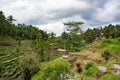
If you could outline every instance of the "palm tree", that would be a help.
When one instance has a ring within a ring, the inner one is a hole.
[[[6,20],[4,19],[6,19],[3,12],[1,10],[0,13],[0,31],[1,39],[3,35],[7,34],[4,32],[7,32]],[[5,33],[6,34],[4,34],[4,33]]]
[[[16,21],[16,19],[14,19],[12,15],[9,15],[7,19],[10,24],[11,24],[14,22],[12,21]]]
[[[55,39],[55,32],[54,34],[53,32],[49,34],[49,39],[52,47],[51,50],[51,54],[53,51],[53,43]]]
[[[54,34],[53,32],[49,34],[49,39],[54,42],[54,40],[53,40],[55,37],[55,32]]]
[[[67,21],[69,22],[63,23],[66,27],[67,25],[66,29],[68,29],[66,30],[70,32],[70,36],[71,46],[71,52],[73,49],[72,50],[73,47],[73,36],[77,34],[78,33],[82,33],[82,31],[80,27],[79,26],[85,23],[83,22],[79,22],[71,21]]]
[[[14,19],[12,15],[9,15],[7,18],[9,29],[10,27],[9,31],[10,29],[10,35],[12,36],[16,33],[12,32],[14,31],[14,26],[13,21],[16,21],[16,19]]]
[[[68,34],[64,31],[61,36],[62,36],[62,38],[64,41],[64,48],[66,51],[66,41],[68,38]]]
[[[78,33],[78,32],[82,33],[82,31],[80,27],[78,26],[84,24],[84,22],[80,22],[70,21],[66,22],[68,23],[63,23],[66,27],[67,25],[67,30],[73,33]]]

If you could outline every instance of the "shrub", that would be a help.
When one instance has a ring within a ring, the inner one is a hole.
[[[106,59],[107,60],[108,60],[110,56],[110,52],[107,50],[106,49],[102,55],[102,57]]]
[[[80,67],[82,65],[80,63],[76,63],[76,67]]]
[[[86,64],[85,69],[84,75],[88,76],[92,76],[98,72],[98,68],[96,64],[91,62],[90,62]]]
[[[42,64],[41,69],[38,73],[39,74],[37,77],[37,73],[33,78],[33,80],[63,80],[66,78],[62,77],[61,76],[61,75],[65,75],[69,72],[70,68],[70,64],[66,61],[61,59],[55,59],[55,60],[48,62],[44,64]]]
[[[31,76],[35,74],[37,71],[38,73],[39,68],[38,64],[39,58],[37,55],[37,53],[32,54],[34,53],[30,54],[27,54],[21,58],[19,60],[19,64],[22,68],[23,73],[25,70],[26,72],[26,68],[28,72],[29,69]],[[26,73],[25,72],[25,74],[26,74]]]
[[[80,62],[76,63],[77,71],[78,73],[82,72],[82,68],[80,63],[78,63]]]
[[[89,63],[85,66],[85,70],[87,70],[93,66],[95,64],[91,62]]]
[[[27,68],[26,68],[23,73],[24,73],[24,80],[31,80],[31,74],[29,69]]]

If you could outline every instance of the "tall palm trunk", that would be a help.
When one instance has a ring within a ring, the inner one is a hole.
[[[3,29],[1,29],[1,39],[3,36]]]
[[[66,41],[64,39],[64,48],[66,51]]]

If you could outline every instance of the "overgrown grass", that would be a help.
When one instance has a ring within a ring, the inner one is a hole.
[[[65,75],[66,74],[70,71],[71,65],[65,60],[63,60],[59,58],[53,60],[48,62],[42,63],[40,67],[41,69],[39,72],[32,77],[32,80],[64,80],[64,78],[60,75]]]
[[[103,39],[97,46],[101,48],[104,48],[105,50],[109,50],[117,52],[120,52],[120,38],[115,38],[117,39]]]
[[[120,75],[108,74],[104,75],[98,80],[120,80]]]
[[[90,62],[85,65],[85,70],[84,75],[89,76],[89,77],[94,76],[94,73],[95,75],[98,71],[98,68],[96,63]]]

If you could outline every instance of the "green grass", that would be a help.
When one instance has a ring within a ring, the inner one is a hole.
[[[110,51],[120,52],[120,38],[115,38],[117,39],[103,39],[97,46],[106,50],[112,50]]]
[[[60,80],[60,78],[61,74],[65,74],[64,75],[68,73],[70,70],[70,64],[65,60],[63,60],[59,58],[58,58],[56,59],[55,59],[51,61],[43,63],[42,63],[40,67],[41,69],[39,72],[32,77],[32,80]],[[61,79],[64,80],[64,79],[65,78]]]
[[[103,75],[99,80],[120,80],[120,75],[108,74],[107,75]]]
[[[98,71],[97,64],[92,62],[90,62],[86,64],[85,67],[85,71],[83,72],[84,74],[85,75],[90,77],[97,73]]]
[[[18,65],[18,61],[19,59],[21,60],[23,59],[22,63],[23,62],[25,62],[24,58],[26,59],[30,57],[30,58],[33,57],[36,61],[38,57],[39,59],[39,56],[37,56],[37,58],[32,55],[33,54],[35,55],[36,52],[35,51],[34,46],[36,46],[31,44],[32,41],[24,40],[26,41],[22,41],[20,49],[20,53],[22,53],[19,55],[25,57],[23,58],[19,58],[14,61],[10,62],[4,64],[0,63],[0,73],[2,73],[2,75],[5,75],[5,76],[1,78],[4,80],[11,80],[20,76],[22,73],[20,69],[21,69],[21,66]],[[40,71],[35,74],[32,78],[32,80],[60,80],[56,78],[59,78],[60,74],[65,74],[71,71],[70,65],[67,61],[63,60],[57,58],[57,59],[50,60],[49,62],[46,62],[38,64],[40,69]],[[0,45],[0,62],[2,62],[13,59],[13,58],[20,57],[18,56],[17,55],[17,50],[16,52],[17,43],[16,45],[13,41],[14,45],[11,44],[10,46]],[[97,47],[98,47],[105,50],[109,50],[115,52],[120,53],[120,38],[115,38],[117,39],[104,39],[98,43],[97,42]],[[120,57],[116,55],[112,55],[109,60],[110,61],[103,62],[103,65],[108,67],[108,70],[110,70],[112,66],[113,63],[120,62]],[[96,65],[98,64],[96,64],[89,69],[84,71],[86,72],[82,73],[87,76],[92,76],[96,73],[97,69]],[[106,77],[109,77],[111,78],[111,75],[105,75],[100,78],[100,80],[112,80],[108,78]],[[84,48],[87,49],[92,47],[92,48],[96,47],[96,44],[91,43],[90,45],[89,43],[89,47],[82,47],[81,49],[83,50]],[[101,55],[101,49],[100,51],[96,51],[95,54],[96,54],[100,53]],[[118,80],[115,75],[115,80]],[[83,59],[84,61],[84,57],[80,57]],[[11,73],[7,71],[11,70]],[[59,57],[58,54],[57,57]],[[27,65],[26,62],[25,64]],[[4,74],[7,73],[6,74],[6,75]],[[106,79],[103,79],[104,78]]]

